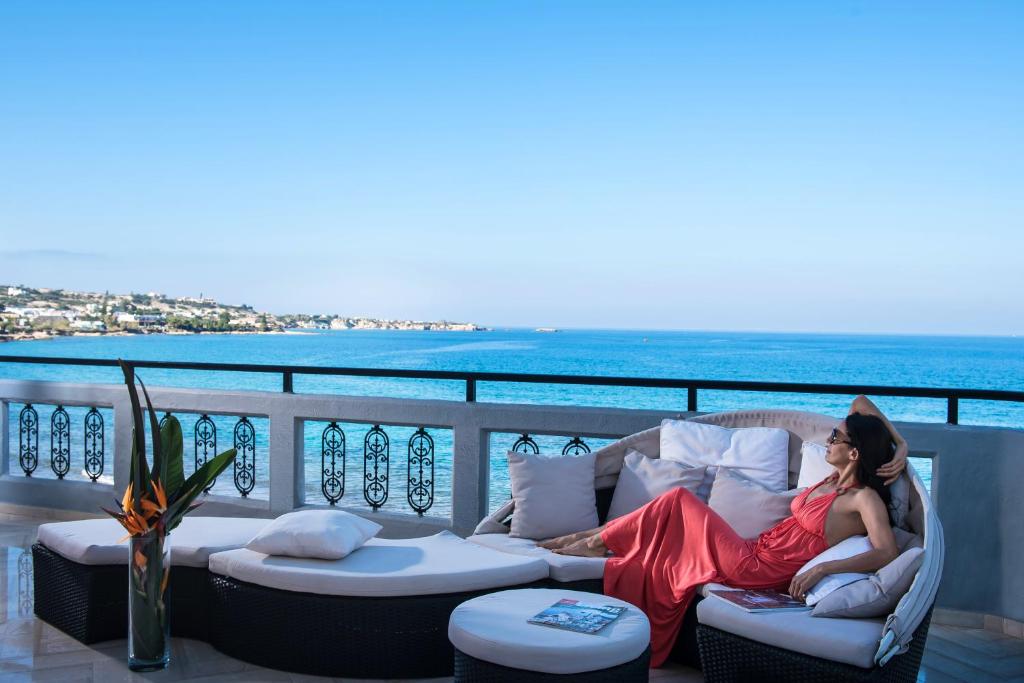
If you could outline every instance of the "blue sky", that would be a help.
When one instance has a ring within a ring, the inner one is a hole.
[[[0,282],[85,289],[206,295],[267,310],[470,320],[489,325],[982,334],[1024,334],[1024,40],[1024,3],[829,3],[380,2],[68,3],[8,1],[0,4]]]

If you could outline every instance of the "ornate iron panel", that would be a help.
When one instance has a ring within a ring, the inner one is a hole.
[[[523,433],[516,441],[511,449],[513,452],[539,454],[539,449],[538,445],[529,434]]]
[[[389,467],[390,445],[388,436],[379,425],[375,425],[367,432],[364,442],[364,482],[363,491],[366,502],[375,510],[383,506],[388,499],[389,489]]]
[[[197,470],[207,462],[208,458],[217,454],[217,431],[215,423],[211,420],[207,414],[202,414],[195,424],[194,429],[194,455],[195,469]],[[216,483],[216,478],[204,489],[204,493],[208,493]]]
[[[407,499],[411,508],[421,516],[434,504],[434,443],[432,437],[421,427],[410,439],[408,445],[408,492]]]
[[[576,436],[566,444],[562,451],[562,455],[579,455],[589,453],[591,452],[590,447],[582,440],[580,436]]]
[[[84,461],[86,473],[94,483],[103,473],[105,466],[105,427],[103,415],[93,406],[84,419],[84,439],[85,443],[84,454]]]
[[[19,463],[26,476],[31,476],[38,464],[38,434],[39,428],[37,411],[30,404],[26,404],[20,412],[19,417]]]
[[[344,495],[345,477],[345,462],[346,444],[344,432],[333,420],[322,432],[322,491],[324,496],[333,507]]]
[[[234,483],[242,497],[246,497],[255,487],[255,429],[247,417],[242,417],[236,424],[234,430],[234,447],[237,453],[234,463]]]
[[[62,405],[58,405],[51,415],[50,439],[51,443],[51,458],[50,463],[52,471],[61,481],[70,469],[70,420],[68,414]]]

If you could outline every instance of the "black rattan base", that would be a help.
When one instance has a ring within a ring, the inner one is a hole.
[[[638,683],[648,681],[651,651],[649,647],[640,657],[615,667],[594,671],[572,674],[554,674],[537,672],[503,666],[478,659],[455,649],[454,672],[454,683],[552,683],[558,681],[569,681],[583,683]]]
[[[37,542],[33,547],[34,608],[36,616],[86,644],[109,640],[126,638],[128,633],[127,562],[123,565],[84,565],[69,560]],[[172,635],[202,639],[207,638],[208,570],[201,568],[173,566],[171,570],[169,590],[170,598],[170,619]]]
[[[496,587],[490,590],[433,595],[389,597],[354,597],[311,594],[268,588],[210,573],[210,624],[209,641],[215,648],[232,657],[263,666],[292,672],[352,678],[427,678],[453,675],[454,650],[447,638],[448,621],[452,611],[463,602],[481,595],[514,587]],[[540,587],[540,583],[513,586],[519,588]]]
[[[894,657],[884,666],[867,669],[819,658],[764,644],[704,625],[698,625],[697,634],[705,683],[783,681],[821,681],[911,683],[916,681],[924,649],[931,613],[930,609],[920,626],[915,630],[910,648],[906,653]]]

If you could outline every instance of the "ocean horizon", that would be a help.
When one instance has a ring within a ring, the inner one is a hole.
[[[592,375],[986,389],[1024,390],[1024,339],[1016,337],[808,333],[561,329],[557,332],[538,332],[531,328],[495,328],[486,332],[383,330],[302,331],[295,334],[241,334],[82,336],[4,343],[1,353],[11,355],[255,363],[488,372]],[[685,390],[482,382],[477,387],[477,401],[656,409],[685,411]],[[295,392],[464,400],[464,382],[453,381],[303,376],[294,378]],[[700,390],[699,409],[703,412],[765,407],[815,411],[840,417],[847,412],[851,397],[840,396]],[[143,370],[139,372],[148,385],[234,390],[281,391],[281,376],[241,373]],[[117,369],[0,363],[0,379],[120,383]],[[960,423],[1024,428],[1024,404],[988,401],[960,401]],[[945,422],[946,403],[939,399],[872,397],[893,421]],[[451,431],[435,429],[437,499],[430,515],[450,515]],[[509,497],[505,453],[519,435],[494,434],[491,445],[490,503],[493,508]],[[322,502],[319,477],[320,437],[324,425],[306,423],[306,492],[309,503]],[[362,439],[368,425],[341,423],[348,441],[347,464],[350,480],[357,485],[362,468]],[[267,498],[267,419],[252,419],[257,435],[257,486],[251,497]],[[402,458],[412,428],[392,427],[393,458]],[[222,448],[228,447],[234,418],[214,415]],[[560,452],[566,437],[536,437],[542,452]],[[362,504],[361,489],[350,482],[340,505]],[[931,461],[915,458],[915,467],[930,486]],[[236,496],[229,477],[222,477],[213,492]],[[40,413],[40,444],[48,443],[49,416]],[[17,473],[17,433],[11,433],[11,473]],[[401,510],[405,496],[394,494],[385,509]],[[43,451],[36,476],[52,477]],[[181,416],[188,445],[195,416]],[[85,409],[68,409],[77,430]],[[592,449],[609,443],[582,435]],[[404,459],[393,464],[404,473]]]

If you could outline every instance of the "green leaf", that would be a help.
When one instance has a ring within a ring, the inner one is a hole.
[[[152,478],[160,482],[163,472],[163,462],[159,422],[157,418],[145,386],[141,378],[137,378],[142,389],[146,401],[147,409],[150,421],[150,431],[152,439],[153,453]]]
[[[160,431],[163,453],[164,479],[165,490],[169,501],[173,501],[181,494],[184,483],[183,452],[183,437],[180,422],[173,415],[168,417]]]
[[[138,509],[140,499],[144,492],[144,486],[148,487],[148,466],[145,456],[145,445],[144,426],[138,394],[134,384],[134,370],[126,363],[122,359],[118,359],[119,366],[121,367],[128,390],[132,409],[133,424],[132,453],[130,472],[133,488],[133,506]],[[144,470],[147,476],[143,477]]]
[[[135,434],[137,430],[133,426],[132,454],[130,468],[133,485],[133,505],[136,510],[140,509],[139,502],[142,495],[148,490],[151,477],[147,462],[144,457],[140,458],[138,456]]]
[[[194,499],[217,477],[232,463],[236,455],[236,449],[230,449],[209,460],[187,479],[182,488],[182,493],[176,501],[168,506],[168,510],[163,516],[167,530],[172,530],[178,525]]]

